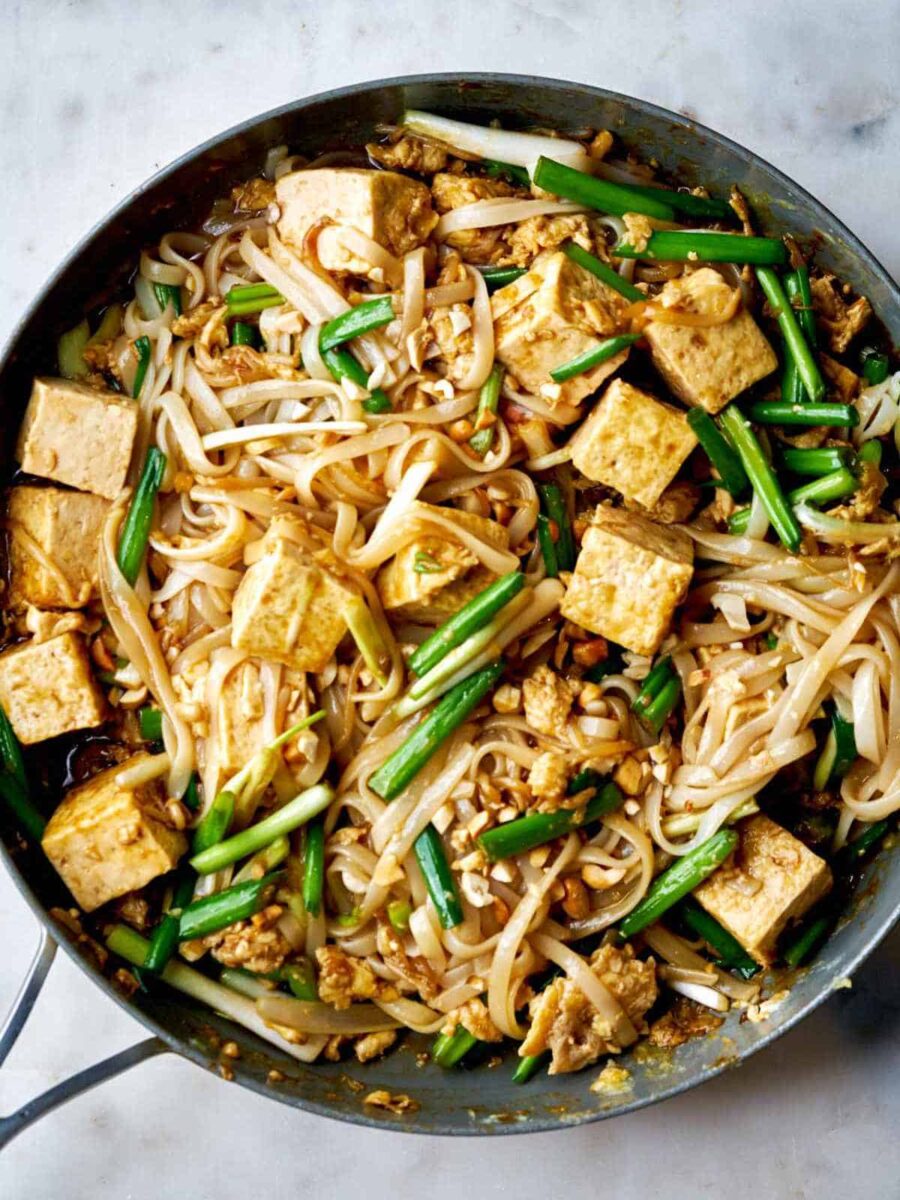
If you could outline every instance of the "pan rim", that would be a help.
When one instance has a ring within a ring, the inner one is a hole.
[[[900,288],[874,253],[830,209],[786,173],[740,143],[693,119],[654,103],[621,92],[554,77],[498,72],[427,72],[362,81],[306,96],[244,119],[181,154],[130,191],[84,234],[44,281],[0,348],[0,371],[4,367],[47,294],[64,278],[97,236],[147,192],[176,174],[181,168],[233,138],[260,125],[321,103],[362,96],[381,89],[440,84],[462,87],[501,84],[521,90],[531,87],[552,91],[577,91],[594,100],[620,103],[631,112],[651,115],[730,151],[751,166],[759,166],[781,186],[792,191],[814,215],[841,236],[852,253],[884,284],[894,303],[900,307]],[[737,1060],[717,1062],[655,1093],[614,1107],[559,1116],[534,1116],[523,1122],[474,1123],[466,1127],[439,1121],[424,1128],[412,1120],[394,1123],[353,1108],[331,1106],[314,1099],[280,1091],[236,1069],[235,1082],[257,1094],[301,1110],[354,1125],[429,1136],[467,1136],[541,1133],[589,1124],[643,1109],[706,1083],[734,1066],[742,1064],[799,1024],[829,998],[833,990],[826,981],[802,1007],[741,1053]],[[208,1070],[209,1055],[165,1028],[145,1011],[132,1005],[96,967],[92,967],[60,931],[17,866],[7,846],[0,839],[0,856],[16,887],[39,922],[85,975],[121,1008],[178,1055]],[[894,905],[866,937],[862,945],[843,966],[847,974],[855,972],[900,921],[900,893]]]

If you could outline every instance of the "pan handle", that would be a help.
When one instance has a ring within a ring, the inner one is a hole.
[[[4,1148],[15,1136],[44,1115],[70,1099],[119,1074],[137,1064],[168,1050],[167,1045],[158,1037],[150,1037],[77,1073],[29,1101],[13,1113],[0,1117],[0,1149]],[[46,930],[42,930],[39,946],[19,993],[0,1031],[0,1067],[4,1062],[24,1027],[48,974],[57,950],[57,944]]]

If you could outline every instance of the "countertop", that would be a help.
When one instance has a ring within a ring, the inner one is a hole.
[[[691,114],[772,160],[829,205],[896,274],[900,268],[900,233],[896,219],[900,8],[895,0],[873,0],[852,10],[834,0],[767,0],[741,7],[701,0],[645,0],[639,5],[597,5],[581,0],[381,1],[282,2],[25,0],[0,6],[0,173],[4,204],[4,284],[0,292],[0,339],[5,337],[58,259],[107,209],[157,168],[211,135],[261,110],[340,84],[408,72],[503,69],[569,78],[621,90]],[[346,1198],[508,1196],[520,1199],[597,1192],[621,1200],[767,1197],[775,1200],[896,1195],[900,1163],[895,1121],[900,1091],[894,1077],[900,1043],[900,933],[894,933],[846,990],[770,1050],[696,1092],[613,1122],[551,1134],[486,1142],[416,1138],[352,1128],[302,1114],[239,1090],[170,1055],[153,1061],[50,1115],[12,1144],[0,1161],[0,1194],[13,1200],[156,1200],[160,1195],[231,1200],[253,1194]],[[84,1065],[136,1041],[140,1030],[61,955],[27,1029],[0,1076],[0,1110],[5,1112]],[[0,1012],[12,999],[38,936],[32,919],[9,879],[0,872]]]

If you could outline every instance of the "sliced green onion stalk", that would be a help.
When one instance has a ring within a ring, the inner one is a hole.
[[[733,852],[738,843],[738,834],[732,829],[720,829],[717,833],[690,852],[679,858],[655,879],[642,900],[625,917],[619,925],[619,937],[623,940],[631,937],[659,919],[670,908],[698,886]]]
[[[486,284],[488,292],[491,293],[517,280],[527,273],[526,268],[512,267],[483,267],[479,269]]]
[[[274,989],[268,985],[268,976],[259,975],[242,968],[223,968],[219,974],[219,982],[229,989],[255,1000],[263,996],[271,995]]]
[[[135,584],[143,564],[147,548],[156,497],[165,473],[167,460],[165,454],[156,447],[151,447],[148,451],[138,484],[132,497],[121,531],[117,556],[117,561],[122,574],[131,586]]]
[[[435,826],[429,823],[415,841],[414,848],[416,859],[442,927],[446,929],[454,928],[463,922],[464,917],[455,880],[446,856],[441,838]]]
[[[316,819],[307,825],[304,844],[304,869],[302,891],[302,896],[305,909],[311,916],[317,916],[321,910],[324,887],[324,849],[325,843],[324,820]]]
[[[577,166],[590,167],[591,159],[584,147],[577,141],[466,123],[419,110],[409,109],[403,115],[399,125],[415,134],[441,142],[463,153],[502,163],[531,169],[535,161],[542,155]]]
[[[469,444],[478,456],[484,458],[492,446],[504,372],[504,366],[496,361],[480,391],[475,423],[476,431],[470,439]],[[478,428],[479,420],[486,414],[490,414],[495,419],[486,428]]]
[[[825,791],[833,782],[842,778],[854,763],[858,755],[853,724],[842,717],[836,708],[832,708],[830,716],[830,728],[813,773],[813,784],[816,791]]]
[[[196,811],[200,806],[201,801],[200,799],[198,777],[195,771],[190,778],[186,789],[181,798],[182,804],[192,812]]]
[[[750,406],[750,415],[752,420],[760,424],[776,424],[788,426],[826,426],[852,428],[859,424],[859,412],[851,405],[841,403],[819,402],[808,402],[792,405],[776,401],[759,401]]]
[[[563,571],[571,571],[575,569],[576,552],[574,535],[565,500],[561,490],[557,484],[538,484],[538,491],[543,511],[555,524],[557,529],[556,550],[559,569]]]
[[[861,370],[867,386],[875,386],[885,381],[889,373],[890,365],[888,356],[870,347],[865,347],[861,353]]]
[[[722,434],[712,417],[703,408],[695,407],[687,413],[687,421],[718,475],[721,486],[734,496],[740,495],[749,485],[749,481],[740,458]]]
[[[358,386],[368,391],[368,373],[350,351],[344,348],[333,348],[322,353],[323,362],[336,382],[340,383],[344,378],[348,378]],[[391,411],[391,401],[387,394],[380,388],[371,389],[369,396],[361,402],[365,411],[375,414]]]
[[[501,577],[493,582],[469,601],[455,614],[424,641],[411,656],[408,663],[409,669],[421,678],[447,654],[488,623],[525,585],[525,576],[518,571]]]
[[[166,984],[211,1008],[248,1029],[259,1037],[289,1054],[296,1055],[295,1048],[264,1022],[251,999],[228,986],[213,980],[177,959],[173,959],[164,968],[160,977]],[[106,940],[107,949],[139,969],[144,966],[149,945],[148,941],[129,927],[120,924],[113,927]]]
[[[621,276],[612,266],[593,255],[574,242],[568,242],[563,247],[563,252],[575,263],[631,301],[641,301],[647,299],[646,293]]]
[[[834,864],[836,870],[844,873],[853,871],[862,860],[874,850],[889,831],[890,827],[888,820],[881,820],[868,825],[859,836],[844,845],[835,857]]]
[[[657,660],[643,681],[640,689],[632,704],[632,710],[639,715],[644,712],[649,705],[659,693],[661,689],[675,675],[670,656],[666,655]]]
[[[255,853],[277,839],[292,832],[319,814],[330,804],[334,797],[333,789],[328,784],[318,784],[303,791],[283,806],[256,823],[194,855],[191,860],[191,866],[201,875],[217,871]]]
[[[412,914],[412,908],[408,901],[396,900],[388,903],[387,908],[387,914],[391,925],[398,934],[403,934],[409,929],[409,921]]]
[[[812,299],[808,268],[802,266],[785,274],[784,283],[786,295],[795,311],[797,323],[808,344],[810,351],[814,350],[817,341],[812,305]],[[786,357],[782,396],[785,403],[802,403],[806,398],[806,390],[800,377],[790,345],[786,343]]]
[[[231,791],[223,790],[215,796],[209,808],[194,830],[192,845],[193,855],[199,855],[221,842],[225,837],[233,819],[235,804],[235,796]]]
[[[242,321],[233,321],[230,340],[232,346],[249,346],[255,349],[262,343],[258,327]]]
[[[226,297],[226,302],[228,309],[228,315],[232,317],[255,314],[265,309],[283,304],[285,299],[277,289],[268,284],[241,285],[231,288]]]
[[[89,374],[89,368],[82,355],[90,338],[90,329],[87,320],[83,319],[79,324],[61,335],[57,344],[57,356],[59,373],[64,378],[72,380],[83,378]]]
[[[811,449],[805,448],[783,447],[780,454],[781,461],[785,469],[795,474],[807,476],[824,476],[845,467],[852,467],[854,460],[853,451],[848,447],[824,447]]]
[[[281,968],[278,974],[281,981],[285,982],[294,996],[298,999],[305,1001],[314,1002],[318,1000],[318,994],[315,975],[315,971],[311,962],[307,957],[301,961],[288,964]]]
[[[535,813],[494,827],[481,834],[477,839],[479,846],[492,862],[516,856],[599,820],[602,816],[618,809],[624,801],[623,794],[615,783],[608,781],[598,789],[583,809],[573,810],[560,809],[552,813]],[[576,791],[569,794],[576,794],[585,788],[580,783]]]
[[[528,170],[523,167],[495,160],[487,159],[484,164],[486,173],[490,178],[505,179],[521,187],[530,187],[531,182]]]
[[[0,763],[4,772],[12,776],[24,791],[28,792],[28,783],[21,746],[10,721],[4,709],[0,705]]]
[[[185,941],[206,937],[237,922],[252,917],[264,907],[276,876],[268,875],[260,879],[242,882],[196,900],[182,909],[179,920],[179,941]]]
[[[134,343],[134,348],[137,359],[137,364],[132,387],[132,398],[139,398],[151,359],[152,349],[149,337],[144,335],[137,338]]]
[[[143,968],[155,974],[160,974],[177,949],[179,938],[179,921],[182,910],[189,905],[192,899],[196,880],[196,874],[188,868],[182,868],[178,872],[169,909],[161,917],[151,936],[149,946]]]
[[[845,466],[831,473],[813,480],[802,486],[795,489],[788,493],[788,499],[793,504],[808,503],[823,504],[852,495],[859,486],[855,475]]]
[[[560,383],[585,372],[609,360],[638,341],[642,335],[638,334],[623,334],[603,340],[596,346],[584,352],[573,359],[551,370],[550,375],[553,381]]]
[[[658,736],[677,704],[681,694],[681,679],[676,676],[667,680],[656,695],[646,706],[640,714],[640,719]]]
[[[523,1056],[519,1058],[512,1076],[512,1082],[518,1085],[526,1084],[550,1060],[550,1053],[546,1052],[538,1055]]]
[[[626,185],[631,192],[661,200],[676,212],[692,217],[707,217],[719,220],[733,220],[736,215],[729,202],[710,197],[698,196],[690,192],[678,191],[665,187],[634,184],[630,183]]]
[[[687,897],[682,901],[679,911],[679,915],[683,923],[692,933],[706,941],[715,953],[721,966],[737,974],[744,979],[751,979],[760,969],[759,964],[750,956],[739,942],[713,917],[691,897]]]
[[[397,719],[402,720],[425,707],[466,677],[473,674],[489,661],[497,657],[502,651],[501,634],[529,604],[534,594],[531,589],[526,589],[517,595],[494,616],[492,620],[451,651],[430,670],[412,683],[405,696],[394,705],[393,712]]]
[[[800,528],[791,509],[752,429],[738,407],[732,402],[720,416],[722,427],[738,454],[755,491],[759,496],[772,524],[783,544],[794,554],[798,550],[801,538]]]
[[[139,709],[138,716],[141,739],[148,742],[157,742],[162,740],[162,725],[163,715],[160,709],[150,706]]]
[[[384,800],[391,800],[401,793],[450,734],[461,725],[494,686],[505,668],[504,660],[499,659],[458,684],[442,698],[424,720],[420,722],[406,739],[369,778],[369,787]]]
[[[329,321],[322,327],[319,338],[319,348],[323,353],[353,339],[383,327],[390,323],[396,316],[393,305],[393,298],[389,295],[384,295],[369,301],[362,302]]]
[[[559,566],[555,540],[553,536],[553,527],[549,517],[540,512],[537,516],[537,536],[545,568],[545,573],[548,578],[557,578],[559,573]]]
[[[232,882],[236,884],[255,880],[269,874],[278,868],[288,859],[290,852],[290,840],[286,834],[278,837],[251,856],[234,876]]]
[[[47,823],[34,805],[26,789],[15,776],[3,772],[0,776],[0,798],[12,814],[17,826],[26,837],[36,843],[40,843]]]
[[[788,255],[783,243],[778,238],[744,236],[739,234],[693,230],[662,230],[651,233],[644,249],[638,250],[628,243],[619,243],[611,250],[614,256],[625,258],[641,258],[664,261],[728,262],[739,264],[764,264],[780,265],[787,261]]]
[[[699,811],[691,812],[677,813],[664,819],[662,826],[665,836],[670,839],[689,836],[696,832],[699,828],[704,814]],[[726,824],[731,826],[748,817],[756,814],[760,811],[759,806],[753,798],[749,798],[740,804],[730,815],[727,819]]]
[[[883,452],[883,446],[881,442],[873,438],[864,442],[858,453],[858,462],[861,464],[869,464],[880,468]]]
[[[794,309],[788,299],[774,270],[769,266],[758,266],[756,274],[761,288],[777,320],[786,344],[787,351],[791,357],[809,400],[815,404],[822,401],[826,393],[825,383],[810,347],[802,331]]]
[[[176,317],[182,314],[181,288],[179,286],[160,283],[154,283],[152,287],[157,301],[163,313],[170,303]]]
[[[804,964],[820,947],[826,939],[834,924],[834,916],[828,913],[817,917],[802,925],[799,930],[782,951],[782,958],[787,965],[795,969]]]
[[[355,594],[348,601],[343,610],[343,616],[368,669],[382,688],[387,682],[391,666],[390,653],[370,609],[363,596]]]
[[[235,799],[235,808],[241,825],[252,815],[252,810],[274,776],[279,766],[281,747],[293,739],[301,732],[309,728],[325,717],[324,710],[319,710],[295,724],[257,752],[236,774],[226,781],[222,790],[232,793]]]
[[[465,1055],[478,1043],[478,1039],[462,1026],[458,1025],[451,1036],[442,1034],[436,1038],[431,1051],[431,1059],[437,1066],[447,1069],[457,1066]]]
[[[638,213],[663,221],[673,221],[675,214],[673,208],[667,203],[621,184],[592,176],[547,157],[540,157],[533,171],[533,182],[538,188],[592,209],[622,217],[627,213]]]

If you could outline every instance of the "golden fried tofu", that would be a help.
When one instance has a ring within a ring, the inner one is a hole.
[[[619,378],[609,384],[600,400],[569,443],[573,464],[587,478],[616,489],[628,500],[635,501],[649,508],[654,507],[697,443],[683,413]]]
[[[105,700],[93,677],[86,647],[80,635],[74,632],[66,632],[45,641],[24,643],[0,654],[0,701],[20,742],[29,745],[72,731],[91,728],[101,724],[105,717]]]
[[[320,232],[317,241],[318,259],[327,270],[346,271],[356,274],[369,274],[371,265],[352,253],[339,239],[340,226],[358,229],[394,255],[400,256],[424,243],[439,219],[432,209],[430,191],[424,184],[396,172],[353,168],[322,168],[290,172],[276,182],[276,197],[280,212],[278,231],[283,240],[299,251],[308,232],[320,222],[329,221]]]
[[[496,576],[481,564],[473,552],[453,539],[449,531],[430,532],[423,529],[421,536],[408,543],[379,572],[376,582],[383,607],[389,611],[397,611],[413,620],[429,624],[440,624],[491,583]],[[450,510],[417,501],[410,510],[410,518],[427,519],[429,514],[451,515],[455,524],[500,549],[508,549],[508,533],[505,527],[492,520],[460,510]]]
[[[777,358],[768,341],[748,311],[741,309],[726,323],[703,327],[651,321],[644,331],[656,367],[674,394],[685,403],[717,413],[735,397],[776,369]],[[711,268],[701,269],[667,282],[657,299],[660,304],[698,313],[713,313],[724,309],[732,295],[732,290],[719,273]]]
[[[49,821],[42,840],[43,850],[84,912],[90,912],[111,899],[142,888],[153,879],[171,870],[188,848],[185,836],[164,822],[165,789],[159,779],[134,787],[123,786],[116,781],[121,772],[149,757],[143,752],[98,774],[68,792]]]
[[[271,529],[264,540],[264,553],[246,572],[234,595],[232,610],[232,645],[260,658],[282,663],[301,671],[319,672],[324,669],[347,630],[344,609],[353,592],[340,578],[287,537],[276,536],[277,530]]]
[[[598,345],[601,340],[624,331],[625,299],[559,251],[540,254],[526,275],[496,292],[492,298],[495,332],[495,355],[526,390],[554,404],[578,404],[626,361],[627,349],[607,361],[558,385],[551,380],[550,372]]]
[[[9,544],[10,583],[9,606],[18,610],[29,604],[43,608],[78,608],[98,594],[97,556],[103,522],[109,507],[109,501],[93,494],[56,488],[21,485],[11,489],[7,515],[11,535]]]
[[[688,535],[676,528],[661,526],[639,514],[600,505],[584,535],[575,570],[560,607],[563,617],[644,656],[654,654],[669,631],[675,610],[687,592],[693,572],[693,546]]]
[[[34,381],[31,395],[19,433],[16,456],[24,471],[110,499],[116,498],[123,486],[130,461],[137,427],[138,405],[114,392],[65,379],[38,377]]]
[[[832,874],[827,863],[786,830],[760,813],[740,823],[740,841],[733,859],[717,869],[693,893],[697,901],[729,931],[758,962],[767,966],[775,960],[777,939],[789,922],[800,917],[832,889]]]

